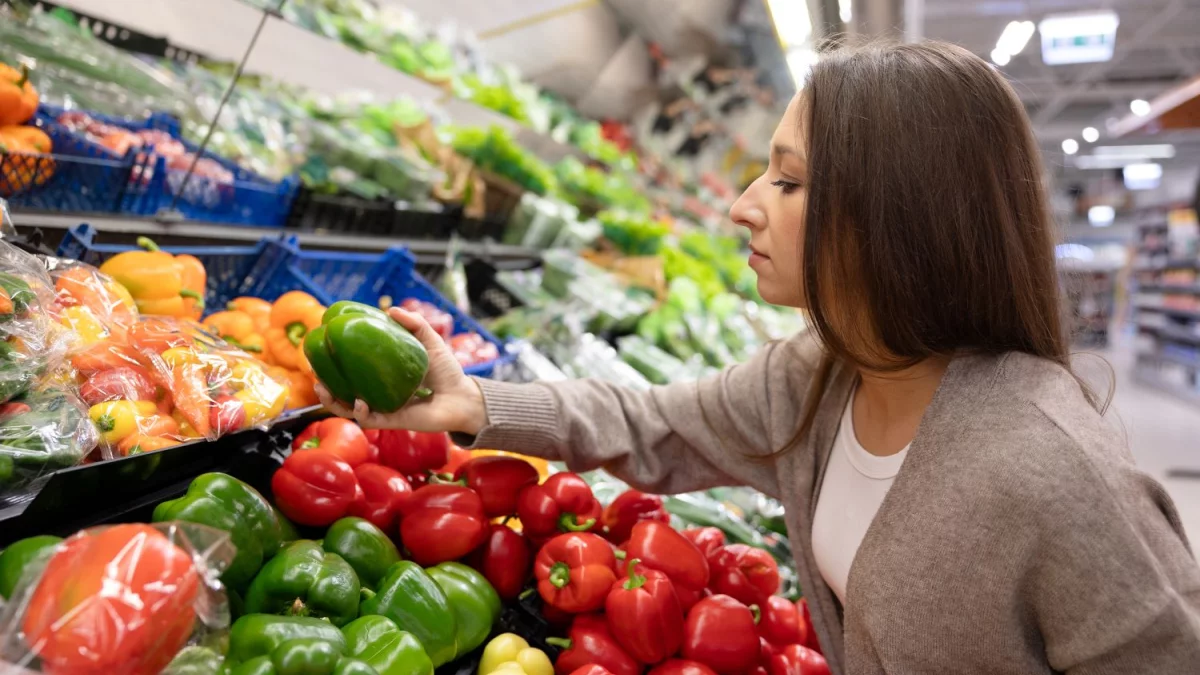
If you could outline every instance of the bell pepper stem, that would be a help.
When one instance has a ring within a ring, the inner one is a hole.
[[[102,432],[111,432],[115,427],[115,419],[112,415],[105,414],[96,418],[95,423],[98,429]]]
[[[25,86],[29,81],[29,68],[27,64],[22,63],[20,68],[21,76],[19,80],[14,84],[19,90],[23,90]]]
[[[360,601],[366,601],[372,598],[376,595],[374,591],[370,589],[364,587],[360,589]]]
[[[581,523],[577,522],[575,514],[567,513],[561,516],[559,520],[560,529],[566,532],[583,532],[592,529],[596,522],[596,518],[591,518]]]
[[[307,327],[301,322],[294,322],[286,326],[285,333],[287,338],[293,346],[300,346],[302,339],[307,331]]]
[[[748,608],[751,612],[756,625],[760,623],[762,617],[762,613],[760,607],[756,604],[751,604]]]
[[[618,560],[625,560],[627,557],[627,552],[622,550],[614,550],[614,557]]]
[[[426,399],[432,396],[434,392],[430,389],[426,387],[421,387],[414,392],[413,397],[417,399],[422,400]]]
[[[300,598],[296,598],[292,605],[288,608],[287,615],[292,616],[304,617],[309,616],[309,611],[306,605]]]
[[[565,650],[571,649],[573,645],[573,641],[569,639],[553,637],[549,637],[544,641],[550,645]]]
[[[431,473],[428,480],[429,484],[444,485],[453,485],[465,487],[467,486],[465,478],[463,479],[455,480],[452,474],[448,473]]]
[[[137,237],[136,242],[137,246],[151,252],[156,252],[161,250],[157,243],[148,237]]]
[[[556,562],[552,567],[548,579],[555,588],[561,589],[568,585],[570,581],[570,568],[565,562]]]
[[[623,586],[624,590],[630,591],[641,587],[647,582],[647,577],[636,573],[635,568],[641,562],[638,558],[629,560],[627,568],[627,578]]]
[[[179,294],[181,297],[194,299],[196,302],[196,308],[202,310],[205,308],[205,302],[203,296],[198,292],[188,289],[182,289]]]
[[[314,435],[314,436],[306,440],[301,446],[302,449],[311,449],[316,448],[320,446],[321,442],[320,438]]]
[[[532,588],[528,588],[520,593],[517,600],[524,600],[532,596],[536,589]]]

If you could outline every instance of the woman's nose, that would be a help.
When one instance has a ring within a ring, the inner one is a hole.
[[[766,215],[763,209],[757,205],[753,195],[754,183],[734,202],[730,209],[730,217],[735,224],[746,227],[752,231],[764,228],[766,224]]]

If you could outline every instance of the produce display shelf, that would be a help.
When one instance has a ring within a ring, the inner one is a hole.
[[[1153,312],[1186,319],[1200,321],[1200,310],[1188,310],[1157,306],[1140,305],[1135,308],[1143,312]]]

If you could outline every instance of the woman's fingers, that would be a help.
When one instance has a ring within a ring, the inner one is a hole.
[[[321,382],[317,381],[314,386],[314,390],[323,406],[337,416],[345,418],[354,418],[354,411],[343,403],[333,397]]]
[[[445,343],[441,336],[435,332],[425,319],[419,314],[407,311],[398,307],[394,307],[388,310],[389,316],[411,332],[428,351],[433,351],[439,349],[445,349]]]

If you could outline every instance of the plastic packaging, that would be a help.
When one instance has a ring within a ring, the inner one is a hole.
[[[49,310],[56,307],[53,285],[43,265],[39,259],[4,241],[0,241],[0,403],[10,400],[28,391],[41,377],[60,365],[72,334],[53,319]]]
[[[68,350],[69,355],[86,350],[102,340],[113,338],[124,340],[128,330],[137,321],[138,313],[134,300],[128,291],[113,279],[90,265],[78,261],[55,258],[45,258],[44,263],[54,284],[57,301],[55,311],[59,323],[70,330],[72,334]]]
[[[44,390],[29,392],[0,406],[0,492],[23,485],[54,470],[76,466],[96,446],[97,433],[88,419],[86,406],[69,390],[50,386]]]
[[[234,550],[225,531],[191,523],[168,523],[109,525],[80,531],[37,558],[27,567],[9,601],[0,613],[0,675],[40,671],[60,675],[150,675],[161,671],[189,644],[212,643],[229,630],[230,610],[219,576],[232,560]]]

